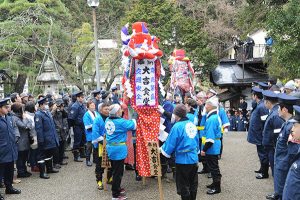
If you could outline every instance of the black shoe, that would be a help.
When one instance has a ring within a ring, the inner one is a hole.
[[[260,170],[256,170],[253,172],[258,173],[262,173],[262,172],[261,168]]]
[[[63,156],[63,159],[69,159],[69,157],[67,156]]]
[[[48,169],[47,170],[48,175],[49,174],[54,173],[58,173],[60,171],[54,168],[50,168]]]
[[[138,175],[136,175],[136,179],[135,177],[136,181],[141,181],[142,179],[142,177]]]
[[[21,190],[13,188],[13,187],[9,188],[6,188],[5,193],[8,194],[20,194],[21,192]]]
[[[45,179],[49,179],[51,177],[46,173],[40,173],[40,178]]]
[[[212,195],[217,194],[221,192],[221,190],[217,190],[216,188],[211,188],[213,189],[209,189],[207,192],[207,194]]]
[[[199,172],[197,173],[199,174],[206,174],[210,172],[208,171],[203,169]]]
[[[0,194],[0,200],[5,200],[3,196]]]
[[[54,164],[54,166],[52,166],[56,169],[60,169],[61,168],[60,164]]]
[[[83,162],[83,160],[82,160],[78,157],[79,158],[74,158],[74,161],[77,162]]]
[[[134,167],[131,165],[127,164],[125,167],[126,170],[134,170]]]
[[[206,188],[211,189],[215,188],[214,187],[214,184],[213,183],[209,185],[206,185]]]
[[[63,165],[67,165],[68,163],[69,162],[65,162],[63,161],[58,164]]]
[[[269,177],[268,173],[267,175],[259,174],[257,176],[256,174],[256,179],[265,179],[269,178]]]
[[[17,174],[17,178],[27,178],[31,176],[33,174],[29,173],[31,174],[27,174],[25,171],[25,173]]]
[[[266,199],[277,200],[281,199],[280,198],[278,194],[274,193],[272,194],[268,194],[266,197]]]

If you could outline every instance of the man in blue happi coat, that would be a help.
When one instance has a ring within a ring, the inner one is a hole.
[[[222,136],[222,123],[218,114],[218,108],[219,102],[217,97],[212,97],[207,100],[205,106],[207,114],[206,115],[206,119],[205,123],[204,134],[202,138],[202,142],[201,151],[201,156],[205,156],[206,161],[214,183],[206,186],[210,189],[206,193],[210,195],[216,194],[221,192],[221,179],[222,175],[221,175],[218,161],[218,157],[221,151],[221,142],[220,140]]]
[[[167,139],[161,148],[161,152],[165,157],[170,158],[172,153],[175,152],[176,174],[176,180],[177,192],[181,197],[182,200],[196,200],[197,191],[198,183],[198,176],[197,172],[198,168],[197,162],[198,164],[199,142],[199,137],[197,133],[197,129],[195,125],[186,117],[187,112],[186,107],[182,104],[178,104],[175,108],[173,112],[176,122],[173,126]]]

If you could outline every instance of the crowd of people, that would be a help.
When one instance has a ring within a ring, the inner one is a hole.
[[[281,88],[274,83],[255,82],[252,88],[252,108],[249,114],[244,97],[240,99],[240,105],[233,115],[231,110],[226,111],[219,101],[217,92],[212,89],[195,94],[187,93],[182,97],[176,94],[167,93],[162,104],[157,108],[164,120],[165,131],[169,134],[166,139],[159,141],[161,162],[161,170],[162,178],[166,178],[167,173],[172,171],[178,194],[185,200],[195,200],[197,195],[198,181],[198,174],[207,174],[212,179],[212,183],[207,186],[207,194],[212,195],[220,193],[222,176],[219,164],[222,154],[223,144],[223,133],[230,131],[248,131],[247,141],[256,145],[261,167],[255,171],[257,179],[264,179],[269,177],[269,166],[274,178],[274,193],[267,195],[267,199],[300,199],[299,188],[299,169],[300,155],[299,151],[300,139],[300,97],[296,87],[289,82]],[[65,150],[71,147],[74,162],[82,162],[84,157],[87,168],[95,165],[96,184],[99,190],[103,189],[103,180],[112,185],[112,200],[127,200],[125,189],[121,185],[124,169],[133,169],[136,173],[135,181],[141,181],[137,168],[124,162],[128,154],[128,149],[126,144],[128,131],[132,131],[134,137],[137,124],[138,115],[134,112],[129,120],[123,118],[123,104],[119,97],[118,90],[115,86],[111,91],[98,90],[92,91],[90,96],[85,96],[83,92],[76,92],[71,95],[56,96],[50,95],[39,95],[35,98],[31,95],[14,93],[0,101],[0,179],[1,187],[5,187],[5,194],[21,194],[20,190],[13,187],[13,183],[18,183],[20,178],[30,177],[34,173],[39,173],[40,178],[49,179],[51,173],[58,173],[60,168],[67,164]],[[103,173],[102,158],[104,149],[112,166],[104,180]],[[16,166],[17,177],[14,177],[14,170]],[[200,161],[204,167],[197,168]],[[134,154],[136,146],[133,140]],[[5,198],[0,193],[0,200]]]

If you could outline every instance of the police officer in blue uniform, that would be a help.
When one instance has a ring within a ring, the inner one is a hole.
[[[97,112],[99,112],[98,108],[99,110],[99,105],[101,102],[101,90],[94,90],[96,91],[92,91],[92,94],[94,98],[92,100],[94,103],[96,107],[95,107]]]
[[[287,176],[283,192],[283,196],[282,200],[296,200],[300,199],[300,191],[299,187],[300,179],[300,148],[292,163]],[[300,144],[300,106],[293,106],[293,107],[295,111],[295,117],[291,121],[294,123],[292,129],[292,141],[294,141],[294,143]]]
[[[262,144],[262,140],[263,138],[262,134],[266,118],[267,118],[269,112],[268,111],[263,102],[263,100],[262,89],[261,89],[257,87],[252,87],[252,97],[255,101],[257,105],[255,109],[252,112],[249,123],[249,127],[247,141],[252,144],[255,144],[257,148],[257,151],[261,166],[259,170],[255,171],[257,173],[262,173],[262,169],[268,168],[269,166],[268,156]],[[268,178],[267,174],[264,176],[258,176],[258,178]]]
[[[177,192],[181,197],[182,200],[196,200],[197,191],[198,183],[198,173],[197,175],[198,167],[198,152],[200,151],[199,146],[199,137],[196,126],[187,118],[187,108],[182,104],[178,104],[175,108],[173,113],[175,117],[176,122],[172,128],[169,135],[167,139],[161,148],[161,152],[165,157],[170,158],[172,153],[175,152],[176,172],[176,180]]]
[[[299,148],[299,145],[288,141],[291,131],[293,124],[290,120],[292,119],[294,110],[293,107],[300,99],[295,97],[284,94],[278,94],[278,100],[280,108],[279,109],[279,116],[283,118],[285,121],[281,128],[276,145],[274,160],[274,193],[266,196],[267,200],[268,199],[278,200],[282,198],[283,190],[285,183],[286,177],[291,164],[291,159],[292,161]]]
[[[113,87],[112,90],[112,104],[120,104],[119,99],[118,92],[118,88],[117,87]]]
[[[17,159],[18,155],[17,146],[17,139],[16,135],[18,135],[18,129],[13,123],[12,117],[8,116],[9,103],[10,99],[3,99],[1,100],[0,101],[0,153],[0,177],[4,177],[4,183],[6,188],[5,193],[8,194],[20,194],[22,190],[15,189],[12,185],[13,181],[14,169],[14,163]],[[4,197],[0,195],[0,200],[4,200]]]
[[[278,99],[277,94],[269,90],[265,90],[263,91],[264,101],[265,106],[269,111],[269,113],[265,122],[263,132],[263,138],[262,143],[267,153],[270,166],[272,171],[272,175],[274,176],[274,157],[276,142],[280,132],[282,124],[284,123],[284,121],[278,114],[279,105],[278,104]],[[258,174],[257,178],[263,178],[263,176],[267,177],[269,167],[266,166],[266,167],[262,169],[262,173]]]
[[[59,171],[55,169],[54,170],[52,159],[53,161],[53,156],[58,156],[59,154],[59,141],[56,130],[55,124],[52,116],[48,109],[48,102],[46,97],[39,99],[38,102],[39,108],[35,115],[34,120],[35,118],[35,129],[37,134],[38,148],[38,164],[40,172],[40,178],[45,179],[49,179],[48,173],[56,173]],[[47,172],[46,174],[45,170],[45,166],[46,166]]]
[[[70,126],[73,127],[74,137],[73,151],[74,159],[75,162],[82,162],[80,158],[85,158],[85,152],[84,148],[85,142],[85,129],[83,121],[83,117],[86,111],[86,109],[83,103],[84,101],[84,96],[82,91],[80,91],[73,94],[76,96],[76,101],[71,107],[70,111],[68,115],[69,123]]]

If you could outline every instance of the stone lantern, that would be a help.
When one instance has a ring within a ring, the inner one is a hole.
[[[44,64],[43,70],[41,74],[37,77],[37,81],[41,83],[41,84],[44,89],[44,94],[58,94],[59,91],[58,84],[64,80],[64,78],[63,76],[59,74],[58,70],[55,65],[51,60],[47,59],[47,60]]]

